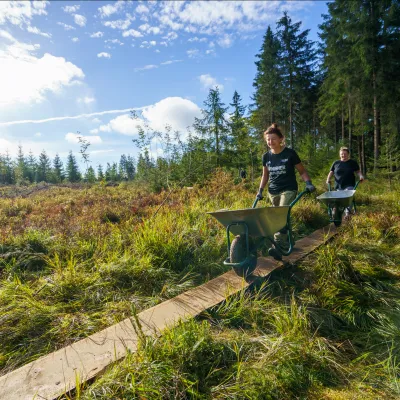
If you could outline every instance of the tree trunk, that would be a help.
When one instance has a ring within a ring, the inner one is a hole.
[[[361,170],[364,176],[365,176],[367,171],[366,172],[365,155],[365,137],[364,132],[361,136],[361,147],[360,162],[362,166],[361,165]]]
[[[349,142],[348,147],[351,154],[352,142],[352,122],[351,117],[352,119],[351,110],[350,100],[348,97],[348,104],[349,122],[349,128],[348,132],[349,134],[348,138]]]
[[[338,142],[337,127],[337,119],[335,116],[334,123],[334,139],[335,147],[336,147]]]
[[[345,141],[345,127],[344,118],[344,114],[343,105],[342,107],[341,121],[342,137],[342,142],[344,145]]]
[[[373,74],[373,102],[374,136],[374,174],[376,173],[377,169],[377,165],[379,157],[380,149],[380,135],[379,112],[377,107],[376,78],[376,74],[374,69]]]

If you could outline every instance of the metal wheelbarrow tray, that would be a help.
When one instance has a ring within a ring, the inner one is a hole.
[[[287,223],[287,219],[290,206],[283,206],[281,207],[266,207],[245,209],[233,210],[221,210],[207,213],[214,217],[223,225],[227,228],[233,223],[245,223],[248,228],[248,233],[250,236],[261,237],[269,237],[285,227]],[[244,234],[244,229],[242,224],[230,226],[230,232],[236,235]]]
[[[338,191],[328,191],[317,197],[317,199],[323,203],[328,206],[332,206],[347,207],[351,206],[353,202],[353,198],[356,190],[342,190]]]

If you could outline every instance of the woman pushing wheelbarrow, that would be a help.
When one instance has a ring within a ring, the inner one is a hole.
[[[346,147],[341,147],[339,152],[340,160],[335,161],[332,165],[326,181],[329,192],[331,189],[331,179],[334,175],[335,184],[334,188],[339,191],[348,190],[352,191],[356,189],[355,174],[359,176],[359,183],[365,179],[361,172],[358,163],[354,160],[350,158],[350,150]],[[335,223],[342,219],[338,214],[340,213],[338,207],[332,207],[332,219]],[[349,206],[344,209],[344,215],[346,219],[350,217],[351,213],[355,211]],[[336,225],[340,225],[340,223],[336,223]]]
[[[263,172],[257,197],[260,201],[263,197],[263,190],[269,181],[268,194],[273,207],[284,206],[288,206],[296,199],[298,188],[295,172],[296,169],[306,184],[306,190],[309,192],[314,192],[315,188],[297,153],[292,149],[285,146],[285,138],[277,124],[273,123],[264,133],[264,138],[269,149],[262,157]],[[284,228],[274,234],[274,239],[278,246],[272,245],[268,252],[272,256],[276,259],[282,259],[282,250],[287,251],[289,246],[288,239],[288,228]]]
[[[272,246],[267,252],[277,260],[282,260],[282,256],[288,256],[293,251],[294,243],[291,225],[291,210],[304,194],[316,191],[310,179],[296,152],[284,146],[284,137],[277,125],[273,124],[264,134],[265,139],[270,150],[263,157],[263,174],[258,192],[252,208],[233,210],[220,210],[209,213],[226,227],[227,239],[228,258],[224,261],[224,265],[232,267],[238,274],[246,276],[252,273],[257,263],[257,249],[261,248],[267,239],[272,242]],[[265,187],[269,181],[269,194],[273,207],[256,207],[259,200],[263,198],[262,194]],[[306,183],[306,189],[297,195],[298,187],[295,174],[296,168],[299,172],[302,178]],[[236,235],[231,243],[230,234]]]

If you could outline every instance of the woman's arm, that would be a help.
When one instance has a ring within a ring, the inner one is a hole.
[[[304,182],[311,181],[311,180],[305,168],[302,163],[298,163],[300,164],[295,165],[296,168]]]
[[[305,168],[301,162],[295,165],[295,166],[301,177],[306,184],[306,189],[311,193],[315,191],[316,189],[314,185],[313,185],[309,176]]]
[[[362,182],[365,178],[364,177],[360,170],[359,170],[355,172],[358,176],[360,181]]]
[[[262,189],[264,189],[269,179],[269,171],[267,167],[265,166],[263,166],[263,172],[259,188]]]
[[[330,184],[331,179],[334,174],[334,172],[332,171],[330,171],[327,177],[326,182],[328,184]]]
[[[261,199],[263,198],[262,193],[268,181],[269,177],[269,171],[267,167],[265,166],[263,166],[263,172],[259,188],[257,195],[258,198]]]

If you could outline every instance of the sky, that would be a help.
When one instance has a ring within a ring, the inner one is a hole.
[[[138,127],[148,125],[151,129],[162,130],[167,123],[174,130],[179,130],[184,138],[195,117],[201,117],[201,109],[210,89],[218,85],[224,104],[228,106],[236,89],[246,106],[250,103],[253,92],[252,84],[256,73],[255,61],[268,25],[275,31],[277,21],[286,10],[294,22],[302,21],[301,30],[310,29],[309,39],[318,41],[318,25],[322,23],[321,14],[327,14],[327,3],[323,1],[69,1],[4,1],[0,3],[0,155],[8,152],[14,158],[20,144],[26,154],[30,151],[37,156],[44,149],[51,159],[58,153],[64,162],[70,150],[79,160],[79,135],[89,142],[88,154],[92,165],[117,162],[122,154],[137,156],[138,150],[131,140],[137,137]],[[158,143],[152,143],[151,152],[154,156],[162,151]],[[138,117],[135,121],[130,116],[130,110],[136,110]]]

